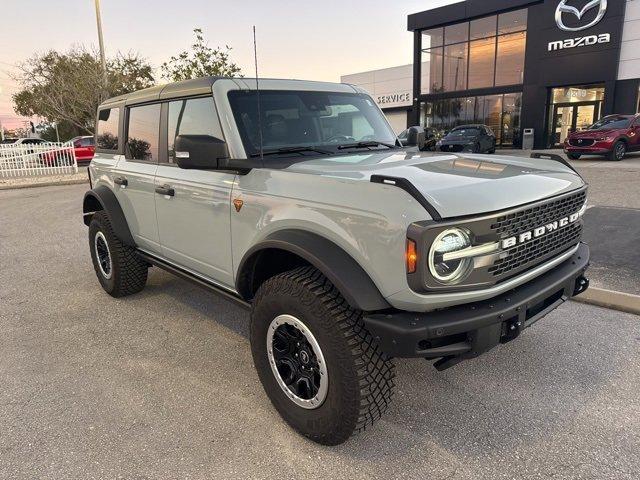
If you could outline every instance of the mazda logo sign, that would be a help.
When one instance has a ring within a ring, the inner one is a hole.
[[[579,31],[587,29],[594,26],[601,21],[605,14],[607,9],[607,0],[595,0],[589,1],[581,10],[566,3],[570,0],[562,0],[557,7],[555,14],[555,18],[558,28],[565,31]],[[569,27],[564,24],[563,14],[572,14],[580,20],[590,11],[598,6],[599,8],[598,12],[594,20],[584,25],[576,27]]]

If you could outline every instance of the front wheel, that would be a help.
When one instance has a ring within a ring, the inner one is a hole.
[[[274,406],[286,422],[303,435],[316,442],[326,445],[337,445],[347,440],[352,434],[363,430],[380,418],[389,405],[393,392],[395,369],[390,359],[380,352],[374,340],[364,326],[361,312],[352,309],[333,285],[318,271],[312,267],[302,267],[270,278],[260,287],[253,302],[250,336],[253,359],[263,387]]]
[[[614,145],[613,150],[607,155],[607,159],[614,161],[619,161],[623,160],[626,154],[627,148],[626,143],[622,141],[617,141]]]
[[[104,290],[113,297],[121,297],[133,294],[142,290],[146,284],[148,271],[148,264],[139,258],[134,248],[124,244],[116,237],[108,216],[105,211],[99,211],[94,214],[89,227],[89,239],[92,262],[99,281]]]

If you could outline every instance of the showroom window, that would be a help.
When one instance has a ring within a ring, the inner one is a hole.
[[[422,94],[434,94],[497,86],[518,85],[523,83],[525,49],[526,45],[527,10],[523,9],[439,28],[422,31]]]
[[[456,126],[468,124],[483,124],[489,126],[495,133],[498,145],[505,146],[520,146],[520,121],[522,98],[522,93],[511,93],[511,94],[453,98],[421,103],[421,125],[435,129],[438,135],[443,135]]]

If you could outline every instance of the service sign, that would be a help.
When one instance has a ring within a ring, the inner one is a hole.
[[[381,94],[371,95],[380,108],[392,108],[397,107],[412,106],[412,93],[409,91],[402,92],[396,92]]]

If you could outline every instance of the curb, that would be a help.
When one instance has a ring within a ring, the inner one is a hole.
[[[88,179],[84,178],[80,179],[74,179],[55,181],[51,182],[33,183],[26,184],[8,185],[0,185],[0,191],[7,190],[20,189],[41,187],[58,186],[71,185],[88,183]]]
[[[591,287],[577,297],[573,297],[572,300],[583,303],[594,305],[632,314],[640,315],[640,296],[626,293]]]

